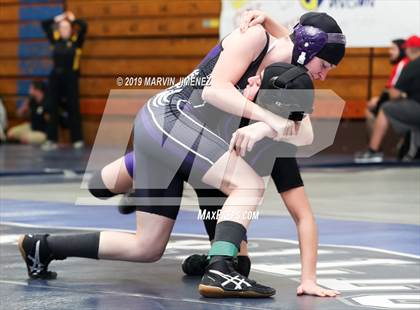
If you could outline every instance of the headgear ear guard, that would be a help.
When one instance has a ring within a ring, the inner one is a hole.
[[[302,25],[299,23],[294,27],[294,31],[292,35],[292,39],[294,43],[292,62],[294,64],[305,65],[312,59],[328,44],[339,44],[346,45],[346,40],[345,36],[341,33],[327,33],[320,29],[313,26],[307,25]],[[330,63],[337,64],[335,60],[330,60]],[[325,59],[328,61],[330,59]]]
[[[294,121],[299,121],[303,119],[304,114],[312,113],[313,109],[313,83],[307,72],[306,68],[286,63],[275,63],[265,68],[261,86],[256,98],[256,103],[262,107],[276,114]]]

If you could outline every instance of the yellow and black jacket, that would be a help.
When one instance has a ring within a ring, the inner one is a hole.
[[[87,30],[87,25],[85,21],[80,19],[74,20],[72,24],[73,30],[76,26],[77,30],[69,39],[65,40],[61,38],[57,30],[54,29],[54,19],[50,19],[42,21],[42,27],[52,47],[53,65],[53,73],[63,73],[78,72],[82,47],[84,42]]]

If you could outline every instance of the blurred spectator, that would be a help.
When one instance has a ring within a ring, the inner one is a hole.
[[[394,87],[388,89],[389,100],[383,103],[375,122],[368,150],[364,152],[356,154],[355,161],[361,163],[382,162],[383,158],[383,154],[380,150],[382,141],[390,124],[397,133],[403,135],[408,132],[411,132],[411,140],[408,154],[405,159],[409,160],[416,157],[420,143],[420,46],[420,37],[416,36],[412,36],[407,40],[403,46],[410,61],[402,71]]]
[[[51,45],[53,50],[53,68],[49,78],[49,94],[46,108],[49,116],[47,128],[47,140],[42,146],[42,150],[52,150],[57,148],[58,134],[59,104],[65,97],[68,115],[68,126],[70,130],[72,143],[74,148],[79,148],[83,147],[83,143],[79,102],[79,67],[81,51],[84,41],[87,29],[87,25],[85,21],[75,18],[74,14],[70,12],[66,12],[57,16],[53,19],[43,21],[42,26]]]
[[[0,97],[0,142],[6,141],[5,140],[5,132],[7,125],[7,114],[5,109],[3,103],[2,99]]]
[[[17,116],[22,117],[29,116],[29,122],[25,122],[9,129],[7,135],[8,140],[12,140],[27,144],[43,144],[46,140],[46,134],[45,132],[46,124],[44,116],[44,108],[47,89],[45,83],[38,81],[33,81],[30,85],[28,97],[20,107],[17,112]]]
[[[367,102],[367,106],[366,115],[369,134],[372,132],[374,121],[377,115],[379,110],[383,103],[389,100],[389,96],[387,90],[395,86],[395,84],[399,77],[402,70],[409,61],[409,57],[406,57],[405,50],[403,47],[405,40],[401,39],[397,39],[392,41],[388,51],[389,51],[389,58],[390,62],[393,66],[390,76],[385,86],[385,88],[379,96],[373,97]]]

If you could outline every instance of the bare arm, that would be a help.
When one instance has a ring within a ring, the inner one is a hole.
[[[250,27],[260,24],[273,36],[277,38],[290,35],[289,29],[277,22],[263,11],[255,10],[251,10],[243,13],[241,19],[240,29],[243,33]]]
[[[221,53],[211,75],[211,83],[203,89],[202,98],[219,109],[227,113],[257,121],[263,121],[281,135],[285,129],[289,127],[287,120],[268,111],[260,107],[242,95],[234,86],[240,79],[251,63],[261,51],[266,43],[266,36],[265,31],[261,26],[257,26],[250,29],[245,33],[240,33],[238,29],[232,33],[224,43],[226,43],[224,49]]]
[[[299,128],[296,131],[296,135],[282,137],[281,141],[287,142],[293,144],[297,146],[301,146],[308,145],[312,144],[314,138],[314,134],[310,118],[307,114],[302,120],[299,124],[295,125]]]
[[[277,22],[269,16],[267,14],[267,16],[263,25],[264,28],[272,35],[277,38],[290,35],[290,33],[289,29]]]
[[[303,185],[280,194],[286,206],[296,225],[298,234],[301,257],[301,284],[296,291],[298,295],[306,294],[324,297],[325,296],[335,296],[340,293],[338,291],[323,289],[316,284],[316,267],[317,261],[318,239],[317,228],[315,220],[308,200]]]
[[[233,133],[230,143],[229,151],[235,150],[238,155],[243,157],[247,152],[251,152],[255,144],[262,139],[266,137],[276,140],[277,136],[277,132],[264,122],[256,122],[254,123],[240,128]],[[297,134],[295,135],[283,136],[278,140],[299,146],[308,145],[312,143],[313,137],[312,125],[308,116],[306,116],[298,125],[292,121],[288,121],[295,124],[293,126],[300,128],[296,130]]]
[[[294,126],[298,128],[295,135],[282,136],[278,141],[286,142],[292,144],[296,146],[301,146],[308,145],[312,144],[314,136],[311,122],[309,116],[306,116],[302,121],[298,123],[294,123]],[[255,135],[261,139],[264,137],[275,139],[277,135],[276,131],[271,128],[270,126],[263,122],[257,122],[250,125],[238,129],[238,132],[242,131],[243,134],[246,131],[250,131],[254,135]],[[236,139],[231,140],[231,149],[238,141],[233,141]],[[253,144],[249,146],[248,151],[252,150]],[[256,142],[260,140],[254,141]]]
[[[239,31],[234,31],[229,39],[225,41],[226,45],[220,55],[211,75],[211,85],[206,86],[203,90],[202,98],[206,101],[228,113],[259,121],[264,120],[264,111],[250,100],[244,97],[234,86],[240,79],[247,69],[253,60],[262,50],[266,42],[265,30],[261,27],[256,27],[245,33],[239,33]]]
[[[66,18],[66,14],[68,13],[65,12],[63,13],[58,15],[54,17],[54,21],[55,23],[59,23],[60,22]]]
[[[301,275],[301,281],[309,280],[316,281],[317,243],[318,245],[316,223],[305,192],[303,187],[299,187],[285,192],[281,194],[283,200],[297,227],[301,257],[302,270]]]

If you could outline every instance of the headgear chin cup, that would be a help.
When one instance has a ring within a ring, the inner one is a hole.
[[[294,42],[293,54],[292,61],[294,64],[305,65],[317,55],[322,49],[326,44],[331,43],[341,44],[346,45],[346,40],[345,36],[341,33],[327,33],[320,29],[312,26],[306,25],[297,24],[294,28],[293,36]]]

